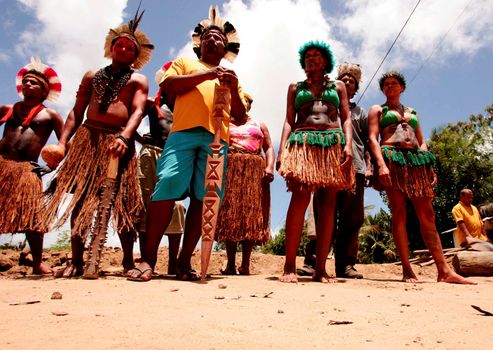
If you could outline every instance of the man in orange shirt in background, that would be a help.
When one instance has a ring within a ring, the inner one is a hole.
[[[469,246],[475,250],[493,250],[493,245],[487,242],[486,243],[487,238],[485,232],[484,225],[478,210],[472,203],[473,199],[473,194],[472,190],[466,188],[461,190],[459,203],[452,208],[452,214],[457,224],[457,231],[460,244],[462,247]]]

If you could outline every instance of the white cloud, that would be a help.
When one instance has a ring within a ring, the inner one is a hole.
[[[297,49],[304,42],[315,39],[324,40],[331,44],[338,62],[348,60],[360,63],[363,68],[363,80],[368,81],[382,59],[416,3],[416,0],[349,0],[344,2],[344,14],[331,15],[331,8],[324,8],[329,17],[323,13],[319,0],[253,0],[249,5],[239,0],[231,0],[223,9],[224,15],[236,26],[241,38],[241,51],[235,64],[235,68],[245,89],[249,91],[255,99],[252,109],[252,115],[267,122],[275,143],[278,143],[285,113],[287,88],[290,82],[303,79],[303,73],[298,63]],[[493,28],[488,20],[493,17],[493,7],[488,4],[489,0],[436,0],[421,2],[382,69],[397,68],[415,72],[451,27],[452,28],[433,58],[434,64],[444,62],[453,55],[469,56],[486,47],[491,47],[493,40]],[[375,82],[368,93],[372,95],[379,91]]]
[[[275,143],[278,143],[285,112],[287,90],[289,83],[304,79],[304,74],[299,66],[297,50],[304,42],[315,39],[327,41],[332,45],[338,61],[350,60],[362,64],[364,82],[368,81],[414,6],[416,0],[346,0],[336,7],[317,0],[254,0],[250,1],[230,0],[221,9],[222,14],[235,25],[241,38],[241,49],[237,60],[233,66],[243,86],[254,98],[252,117],[266,121]],[[17,0],[32,10],[39,21],[23,33],[18,48],[23,57],[38,53],[46,62],[54,65],[64,84],[64,90],[57,107],[63,114],[72,106],[76,89],[85,70],[98,68],[107,63],[103,56],[103,42],[108,29],[121,23],[127,0],[93,0],[77,1],[55,0],[45,1]],[[488,21],[493,15],[493,9],[488,0],[434,0],[421,2],[382,69],[397,68],[413,73],[432,51],[448,30],[454,26],[428,65],[448,64],[450,57],[465,59],[493,43],[493,28]],[[190,43],[181,48],[169,47],[172,54],[194,56]],[[167,41],[156,39],[155,45],[175,45]],[[378,91],[375,82],[368,93],[371,97]],[[455,24],[457,18],[467,4],[466,10]],[[140,130],[145,131],[148,125],[144,124]],[[152,85],[153,76],[149,76]]]
[[[39,55],[44,62],[52,65],[59,75],[63,85],[63,90],[57,105],[57,109],[64,117],[74,104],[76,90],[85,71],[92,69],[97,69],[109,63],[104,57],[104,39],[109,29],[118,25],[122,22],[127,0],[91,0],[77,1],[55,0],[46,1],[24,0],[17,0],[32,11],[39,22],[35,23],[24,32],[21,36],[17,49],[21,56],[26,57],[33,55]]]
[[[0,62],[5,63],[9,62],[10,61],[10,57],[7,53],[1,52],[0,53]]]
[[[472,55],[480,49],[491,46],[493,39],[493,29],[489,20],[493,14],[493,8],[488,0],[435,0],[431,1],[422,1],[418,6],[384,65],[384,69],[391,67],[402,69],[414,66],[418,67],[433,51],[442,38],[447,35],[433,57],[434,62],[443,62],[452,55]],[[344,3],[348,11],[338,22],[339,28],[346,37],[357,43],[352,49],[355,58],[364,66],[364,76],[374,72],[383,57],[416,4],[415,0],[396,1],[390,0],[349,0]],[[333,18],[335,24],[337,19]]]

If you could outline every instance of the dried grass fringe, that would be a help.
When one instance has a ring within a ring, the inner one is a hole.
[[[314,192],[319,188],[324,187],[330,187],[340,189],[352,189],[355,182],[355,177],[352,164],[345,169],[341,169],[342,146],[338,143],[325,147],[316,144],[311,146],[306,139],[307,135],[304,135],[304,142],[288,144],[281,157],[281,166],[278,173],[285,178],[289,191],[300,190]]]
[[[265,160],[261,155],[244,153],[233,153],[228,155],[227,179],[224,199],[220,208],[216,233],[216,239],[219,241],[230,240],[235,242],[239,242],[243,240],[251,240],[258,244],[266,243],[270,237],[270,183],[263,178],[265,166]]]
[[[32,172],[33,166],[28,162],[21,162],[9,160],[0,157],[0,208],[1,212],[0,219],[0,233],[16,233],[37,232],[41,234],[48,232],[48,228],[40,219],[40,210],[43,206],[42,185],[42,181],[36,174]]]
[[[108,149],[113,142],[118,132],[95,128],[85,124],[80,127],[75,136],[66,160],[58,170],[46,193],[49,198],[49,202],[46,209],[45,221],[56,228],[61,227],[71,214],[74,209],[78,210],[77,218],[72,228],[72,234],[81,236],[85,243],[94,219],[100,200],[102,185],[106,176],[110,156]],[[133,145],[131,145],[124,157],[120,159],[116,198],[112,212],[113,225],[119,233],[136,232],[136,227],[143,205],[137,175],[137,161]],[[68,193],[72,193],[72,198],[62,215],[57,219],[58,208]]]
[[[436,158],[429,152],[420,152],[416,156],[412,151],[404,152],[388,147],[382,146],[382,152],[384,156],[384,160],[389,170],[391,178],[391,188],[402,192],[410,198],[414,197],[419,198],[434,198],[435,194],[432,188],[429,171]],[[374,171],[373,187],[378,191],[383,191],[387,188],[379,182],[378,171]],[[424,160],[419,162],[411,162],[412,159],[419,159]],[[420,156],[425,153],[426,159]],[[403,161],[408,165],[401,165]]]
[[[429,166],[416,167],[406,166],[401,166],[391,161],[385,160],[389,169],[392,183],[391,187],[404,193],[410,198],[414,197],[421,198],[427,197],[428,198],[434,198],[434,193],[428,172]]]

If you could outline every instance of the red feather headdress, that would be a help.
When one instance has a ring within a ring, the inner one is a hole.
[[[31,57],[31,62],[19,70],[16,77],[16,88],[18,93],[21,98],[23,98],[22,91],[22,82],[23,78],[26,74],[30,73],[39,78],[39,79],[48,89],[48,93],[46,99],[51,102],[55,102],[59,96],[61,92],[62,86],[58,76],[54,69],[42,63],[39,57]]]

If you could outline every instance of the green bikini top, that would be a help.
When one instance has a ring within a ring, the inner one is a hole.
[[[309,89],[308,85],[306,81],[299,82],[297,83],[295,100],[294,102],[296,111],[297,109],[298,111],[300,107],[307,103],[315,101],[323,101],[332,104],[338,109],[340,102],[335,83],[326,78],[324,85],[324,89],[320,98],[314,97]]]
[[[382,104],[382,115],[380,119],[380,125],[382,129],[390,125],[400,124],[405,121],[393,111],[389,110],[388,106]],[[407,112],[413,115],[410,118],[407,122],[415,131],[419,127],[419,122],[416,113],[414,109],[408,107],[404,107],[404,112]]]

